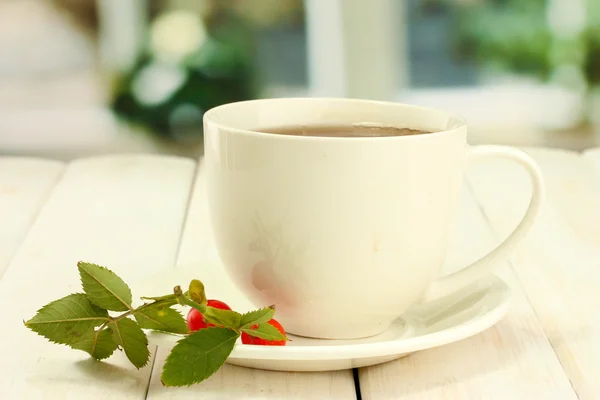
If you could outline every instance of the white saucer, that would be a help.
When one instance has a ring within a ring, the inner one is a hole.
[[[496,323],[507,313],[511,289],[497,276],[491,276],[474,285],[442,300],[412,307],[406,314],[396,320],[386,332],[370,338],[354,340],[321,340],[288,335],[292,340],[284,347],[256,346],[237,344],[227,362],[236,365],[254,368],[285,371],[328,371],[369,366],[397,359],[414,352],[458,341],[482,332]],[[140,282],[132,288],[134,297],[168,294],[174,285],[180,284],[183,288],[194,278],[203,280],[209,298],[215,298],[226,302],[236,311],[245,312],[256,308],[232,284],[222,266],[211,264],[191,269],[181,268],[169,270]],[[172,347],[181,336],[152,332],[147,335],[151,344]]]

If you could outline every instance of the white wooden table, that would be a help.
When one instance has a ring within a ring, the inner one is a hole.
[[[600,150],[577,153],[537,148],[528,150],[540,163],[547,179],[549,197],[537,225],[513,256],[497,273],[515,290],[510,314],[493,328],[455,344],[417,353],[400,360],[359,370],[324,373],[288,373],[260,371],[225,365],[217,374],[202,384],[182,389],[164,389],[158,378],[166,353],[153,347],[150,365],[138,371],[119,353],[104,363],[93,362],[86,354],[52,344],[23,327],[22,320],[31,317],[40,306],[80,288],[75,264],[80,258],[107,265],[129,282],[164,269],[206,263],[217,259],[208,224],[202,168],[189,159],[144,155],[112,156],[80,160],[68,163],[26,158],[0,158],[0,302],[3,316],[0,328],[0,399],[140,399],[356,399],[578,399],[600,399]],[[460,218],[448,259],[448,271],[479,257],[506,236],[523,214],[529,197],[528,177],[517,167],[501,160],[473,166],[468,172]]]

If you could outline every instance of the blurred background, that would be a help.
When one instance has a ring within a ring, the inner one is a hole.
[[[470,143],[497,143],[524,146],[549,146],[580,150],[600,144],[600,0],[85,0],[0,0],[0,154],[30,155],[66,159],[113,152],[154,152],[196,156],[201,153],[203,113],[212,107],[229,102],[254,98],[292,96],[340,96],[399,101],[441,108],[462,114],[470,122]]]

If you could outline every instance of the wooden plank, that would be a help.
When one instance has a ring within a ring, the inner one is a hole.
[[[580,399],[600,399],[600,318],[598,280],[600,275],[600,161],[598,151],[588,152],[584,157],[572,152],[544,149],[526,149],[540,164],[547,182],[548,198],[541,215],[533,230],[512,257],[515,270],[536,313],[563,367]],[[518,167],[505,163],[491,161],[486,165],[471,171],[470,177],[475,193],[498,238],[506,237],[523,213],[527,201],[529,185],[526,175]]]
[[[600,148],[595,148],[587,150],[582,154],[584,159],[594,167],[599,174],[600,172]]]
[[[77,260],[87,260],[106,265],[130,282],[172,265],[176,255],[195,168],[190,159],[137,155],[133,156],[111,156],[80,160],[70,164],[14,257],[0,282],[0,304],[4,305],[3,314],[5,323],[0,331],[0,399],[70,398],[103,399],[113,397],[121,399],[139,399],[145,396],[151,371],[149,367],[137,371],[119,351],[105,363],[94,362],[87,354],[50,343],[23,327],[22,320],[30,318],[40,306],[73,292],[81,290],[76,265]]]
[[[423,399],[542,399],[550,398],[577,399],[524,294],[509,265],[505,263],[497,274],[508,283],[514,292],[511,307],[507,316],[495,326],[471,338],[445,346],[416,353],[400,360],[377,366],[361,369],[359,374],[362,397],[366,400]],[[444,271],[449,272],[476,260],[493,248],[497,244],[471,193],[465,188],[461,205],[460,214]]]
[[[2,276],[9,262],[26,234],[51,190],[61,175],[64,168],[63,163],[55,161],[30,158],[14,157],[0,157],[0,277]]]
[[[208,399],[212,400],[247,399],[259,400],[266,399],[285,399],[289,398],[306,399],[356,399],[352,370],[327,373],[293,373],[257,370],[229,365],[225,365],[214,375],[206,381],[188,388],[164,388],[160,382],[160,374],[168,351],[159,347],[147,398],[152,400],[163,399]],[[210,269],[218,259],[209,223],[204,176],[200,167],[194,191],[178,257],[177,266],[186,267],[197,265],[203,276],[211,276]],[[211,289],[207,283],[207,292]]]

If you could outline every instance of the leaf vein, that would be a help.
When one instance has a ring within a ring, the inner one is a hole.
[[[122,303],[125,306],[130,310],[133,310],[131,306],[128,302],[126,302],[119,296],[110,289],[98,279],[96,277],[84,270],[81,270],[89,276],[100,285],[103,287]]]

